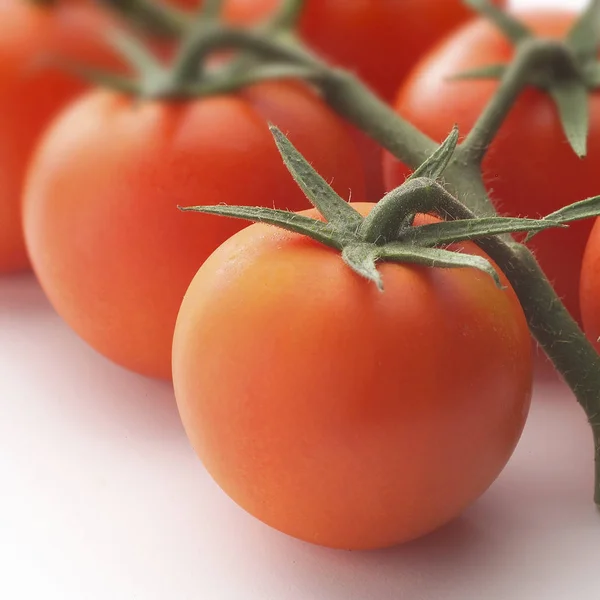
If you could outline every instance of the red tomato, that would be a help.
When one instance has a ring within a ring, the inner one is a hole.
[[[102,91],[91,93],[69,108],[50,129],[32,163],[25,198],[25,232],[33,266],[52,304],[74,330],[98,351],[127,368],[152,376],[170,378],[172,335],[179,306],[186,289],[198,268],[215,248],[244,225],[242,221],[199,217],[179,212],[176,205],[217,204],[264,204],[292,210],[306,207],[308,202],[285,168],[266,124],[271,121],[288,134],[314,166],[343,196],[364,197],[364,177],[356,150],[341,122],[316,95],[300,84],[273,82],[257,85],[238,93],[183,102],[138,101],[119,94]]]
[[[23,237],[21,219],[21,195],[26,166],[38,138],[51,119],[59,110],[87,87],[84,82],[55,68],[40,68],[42,61],[56,55],[95,65],[115,67],[119,62],[107,46],[104,35],[111,20],[95,7],[65,1],[49,6],[23,0],[0,0],[0,273],[25,269],[29,265]]]
[[[271,526],[306,541],[337,548],[366,549],[394,545],[422,535],[451,520],[488,488],[504,467],[521,435],[530,401],[532,371],[530,337],[523,314],[512,288],[498,289],[489,276],[470,269],[450,270],[391,264],[380,265],[385,293],[347,268],[338,253],[307,238],[264,225],[252,225],[232,237],[214,252],[193,279],[179,312],[173,344],[173,375],[177,401],[185,429],[198,455],[219,485],[244,509]],[[482,254],[472,243],[465,243],[464,252]],[[355,205],[365,215],[372,205]]]
[[[386,101],[391,102],[398,87],[418,59],[437,41],[474,14],[465,6],[463,0],[306,0],[304,13],[300,22],[300,34],[310,46],[337,64],[354,71]],[[367,174],[367,192],[370,199],[377,200],[383,195],[384,189],[379,146],[360,132],[352,130],[352,135],[357,139]],[[228,21],[240,24],[255,22],[272,13],[280,4],[280,0],[225,0],[224,15]],[[172,0],[182,8],[196,8],[202,3],[197,0]],[[507,0],[495,0],[498,5],[505,5]]]
[[[580,287],[580,303],[583,323],[585,332],[588,337],[594,344],[597,350],[600,352],[600,234],[600,222],[597,218],[593,225],[585,251],[582,264]]]
[[[600,92],[590,93],[591,119],[587,159],[578,159],[566,142],[554,105],[547,95],[534,89],[527,89],[520,97],[491,147],[483,165],[485,179],[492,198],[500,211],[504,214],[535,217],[543,216],[563,206],[599,193],[600,187],[597,164],[600,160]],[[514,50],[489,22],[478,20],[460,30],[435,49],[419,64],[400,92],[395,107],[402,116],[437,140],[442,141],[456,122],[464,135],[469,131],[499,85],[494,81],[448,81],[446,77],[475,67],[509,61]],[[580,266],[591,223],[584,221],[570,225],[569,229],[545,232],[537,236],[530,244],[543,268],[570,311],[578,319],[580,314],[578,298]],[[538,34],[555,38],[563,37],[574,21],[574,15],[561,12],[538,12],[520,16]],[[387,154],[383,160],[387,188],[391,189],[403,181],[409,170]]]
[[[416,60],[438,40],[474,14],[461,0],[306,0],[300,26],[301,34],[312,47],[338,64],[354,70],[385,99],[391,101],[401,80],[406,76]],[[252,22],[269,14],[280,5],[281,0],[226,0],[224,14],[228,19],[238,22]],[[199,0],[173,0],[174,4],[189,8],[199,7]],[[498,0],[498,4],[506,4],[505,0]]]

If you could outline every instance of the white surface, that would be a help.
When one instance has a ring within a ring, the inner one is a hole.
[[[354,553],[327,550],[301,543],[267,528],[236,507],[209,478],[191,450],[179,422],[170,387],[128,373],[104,360],[83,344],[53,313],[31,275],[0,279],[0,600],[294,600],[567,600],[598,600],[600,596],[600,518],[591,501],[592,450],[585,418],[566,389],[554,380],[538,383],[531,415],[523,438],[507,469],[484,497],[461,518],[435,534],[406,546],[382,552]],[[565,6],[565,1],[531,0],[527,4]]]
[[[527,430],[508,468],[488,492],[462,518],[429,537],[400,548],[381,552],[355,553],[326,550],[293,540],[260,524],[232,503],[209,478],[190,448],[179,423],[170,387],[123,371],[87,348],[52,312],[31,275],[0,280],[0,599],[7,600],[42,598],[46,600],[471,600],[599,600],[600,517],[591,501],[593,451],[585,418],[566,389],[555,381],[539,382]]]

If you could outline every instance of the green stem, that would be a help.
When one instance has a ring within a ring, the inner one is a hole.
[[[243,72],[233,73],[228,69],[221,73],[207,77],[196,85],[191,85],[185,88],[185,96],[195,98],[230,93],[263,81],[287,79],[301,79],[307,81],[318,80],[319,74],[307,67],[273,63],[253,65]]]
[[[203,19],[218,19],[221,14],[223,6],[223,0],[203,0],[203,5],[199,12]]]
[[[438,144],[402,118],[350,73],[328,65],[290,37],[232,28],[211,24],[211,28],[198,28],[189,38],[177,64],[176,77],[186,77],[201,65],[210,52],[222,49],[238,49],[260,58],[307,69],[313,81],[317,82],[326,100],[335,111],[367,134],[409,167],[415,169],[437,149]],[[596,466],[595,500],[600,504],[600,358],[563,305],[532,255],[525,246],[493,236],[478,243],[505,273],[520,300],[531,331],[573,391],[589,419],[594,435]],[[564,50],[555,42],[544,40],[520,42],[514,63],[509,67],[496,93],[463,144],[459,146],[444,174],[445,185],[461,202],[453,199],[451,194],[441,188],[436,193],[446,196],[446,210],[459,219],[495,214],[480,172],[480,164],[488,148],[524,87],[535,77],[543,76],[543,68],[556,66],[564,56]],[[137,6],[145,17],[156,17],[156,21],[180,33],[188,29],[188,21],[145,0],[103,0],[111,4]]]
[[[490,145],[525,87],[531,82],[533,73],[541,67],[547,67],[557,61],[564,62],[566,50],[562,44],[552,40],[530,38],[518,45],[515,57],[505,72],[498,89],[469,133],[460,148],[460,152],[464,153],[470,163],[480,165]]]
[[[571,389],[585,413],[592,428],[595,451],[595,469],[594,498],[600,507],[600,357],[559,298],[531,252],[527,247],[512,240],[508,242],[498,237],[480,239],[476,242],[496,263],[510,282],[521,304],[531,332]],[[459,219],[475,218],[474,214],[458,201],[448,198],[444,204],[444,208],[452,218]]]
[[[439,145],[407,121],[398,116],[391,107],[381,100],[372,92],[355,76],[351,73],[340,69],[328,68],[323,79],[321,88],[328,103],[340,114],[392,153],[410,168],[415,169],[437,149]]]
[[[521,303],[531,331],[555,366],[574,393],[585,413],[592,428],[595,450],[595,472],[594,495],[595,502],[600,506],[600,357],[558,297],[531,252],[521,244],[511,243],[508,251],[497,252],[492,248],[487,248],[490,255],[500,266],[511,283]]]
[[[595,451],[594,455],[595,457],[594,461],[595,471],[594,500],[597,506],[600,507],[600,484],[597,482],[600,482],[600,425],[596,414],[591,421],[594,446]]]
[[[151,0],[98,0],[103,4],[125,17],[134,24],[154,34],[166,37],[178,37],[189,27],[189,17],[182,11],[176,9],[164,3]]]
[[[361,81],[349,72],[330,67],[318,57],[295,42],[266,36],[258,32],[221,26],[217,26],[207,30],[199,29],[190,35],[176,69],[180,74],[204,61],[209,54],[218,50],[233,49],[244,50],[265,59],[307,67],[318,78],[325,97],[335,110],[386,148],[411,168],[416,168],[438,148],[437,144],[411,124],[401,118],[383,101],[363,85]]]
[[[391,107],[381,100],[351,73],[339,69],[329,68],[322,79],[321,88],[327,101],[336,112],[344,117],[390,152],[408,167],[414,169],[421,165],[438,148],[438,144],[396,113]],[[468,163],[457,151],[446,171],[444,177],[449,190],[464,201],[479,216],[494,216],[496,212],[484,186],[481,174],[477,165]]]
[[[301,16],[305,6],[305,0],[283,0],[279,9],[268,24],[269,29],[273,31],[289,30],[293,30],[296,26]]]
[[[431,179],[425,178],[414,178],[385,195],[364,220],[360,229],[360,234],[365,241],[376,244],[382,244],[397,240],[398,234],[402,227],[411,222],[416,213],[433,213],[446,217],[445,205],[449,198],[453,203],[457,202],[449,193]]]
[[[180,87],[194,78],[193,73],[197,72],[210,54],[219,50],[243,49],[263,59],[305,67],[316,75],[322,72],[322,67],[321,63],[313,59],[310,54],[290,43],[279,43],[254,31],[234,28],[216,24],[208,24],[199,22],[184,41],[181,49],[172,71],[173,84]]]

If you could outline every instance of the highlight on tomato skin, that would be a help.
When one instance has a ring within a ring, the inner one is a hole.
[[[83,81],[56,67],[43,67],[43,62],[55,56],[82,61],[98,66],[116,68],[121,62],[107,45],[104,38],[107,28],[113,20],[98,7],[74,1],[63,0],[52,6],[43,6],[24,0],[3,0],[0,23],[0,179],[0,274],[27,269],[29,265],[22,229],[21,206],[22,188],[27,164],[40,136],[55,115],[88,87]]]
[[[493,483],[508,461],[522,433],[531,398],[532,364],[530,335],[518,300],[510,287],[499,289],[488,275],[469,269],[438,269],[392,264],[380,264],[385,292],[352,271],[336,251],[304,237],[264,225],[250,225],[221,245],[201,267],[186,293],[177,321],[173,345],[173,378],[178,407],[189,440],[210,474],[230,497],[253,516],[284,533],[315,544],[342,549],[373,549],[396,545],[426,534],[455,518]],[[472,243],[463,243],[462,251],[482,254]],[[355,204],[366,215],[373,205]]]
[[[562,207],[598,193],[598,163],[600,159],[600,92],[592,91],[589,95],[590,124],[587,157],[581,161],[567,144],[554,104],[547,95],[533,88],[527,88],[518,98],[483,162],[483,175],[492,200],[502,215],[537,217],[549,214]],[[450,76],[483,66],[508,62],[515,51],[491,23],[483,19],[479,19],[461,28],[447,38],[418,63],[405,83],[400,87],[394,106],[398,113],[434,139],[442,141],[450,128],[456,123],[464,136],[468,133],[498,87],[498,82],[493,80],[451,80]],[[588,219],[570,224],[567,229],[556,229],[535,237],[528,245],[534,252],[548,278],[572,315],[580,322],[579,296],[581,264],[585,246],[592,224]],[[537,35],[562,39],[575,21],[577,15],[570,12],[543,9],[533,12],[515,12]],[[410,170],[386,152],[384,158],[384,178],[387,189],[392,189],[404,180]]]
[[[172,336],[181,299],[196,271],[214,249],[246,224],[217,218],[195,219],[178,211],[177,205],[244,203],[299,211],[310,203],[288,173],[272,141],[268,121],[281,126],[343,197],[364,198],[364,175],[357,152],[343,124],[315,93],[298,82],[264,82],[234,93],[183,101],[141,101],[115,92],[94,90],[66,109],[47,132],[30,166],[24,201],[24,224],[28,249],[35,272],[52,305],[74,331],[99,352],[124,367],[149,376],[170,379]]]

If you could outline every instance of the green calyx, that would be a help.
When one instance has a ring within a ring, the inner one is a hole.
[[[563,41],[536,38],[533,32],[513,16],[486,0],[464,0],[467,5],[489,19],[519,51],[535,53],[537,60],[533,61],[527,80],[528,84],[546,92],[553,100],[566,137],[574,152],[580,157],[586,156],[589,125],[589,93],[600,86],[600,63],[597,58],[600,45],[600,0],[592,0]],[[510,66],[503,64],[492,64],[457,75],[452,79],[502,79]]]
[[[221,15],[223,0],[205,0],[197,14],[191,15],[148,0],[100,0],[146,32],[162,31],[171,36],[177,36],[179,40],[175,56],[170,64],[166,65],[153,53],[141,38],[119,29],[109,32],[108,42],[114,47],[130,68],[134,76],[127,77],[77,64],[61,62],[62,66],[96,84],[145,99],[167,99],[178,100],[231,92],[265,80],[294,78],[308,80],[318,80],[322,73],[307,62],[295,43],[292,31],[301,9],[304,0],[284,0],[276,13],[265,22],[253,28],[241,28],[230,26],[222,22]],[[215,52],[237,50],[234,57],[209,68],[208,60]],[[286,37],[289,41],[287,46],[270,43],[270,38]]]
[[[284,162],[294,179],[324,219],[320,221],[301,214],[261,207],[231,206],[206,206],[178,207],[183,211],[206,213],[265,223],[304,235],[341,252],[342,259],[358,274],[373,282],[383,291],[383,282],[377,267],[377,262],[389,262],[415,264],[441,268],[475,268],[491,276],[497,285],[501,285],[499,275],[486,258],[447,249],[448,244],[516,232],[537,232],[547,228],[564,226],[551,219],[539,220],[501,217],[477,218],[435,181],[443,172],[456,148],[458,134],[456,127],[447,139],[403,185],[384,196],[365,218],[338,195],[276,127],[271,126],[271,131]],[[434,214],[445,220],[418,226],[412,225],[416,213]]]

